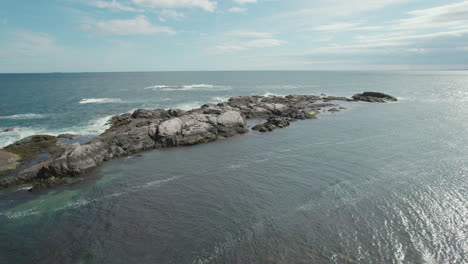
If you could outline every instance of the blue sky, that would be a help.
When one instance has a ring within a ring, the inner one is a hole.
[[[2,0],[0,11],[0,72],[62,72],[131,71],[212,70],[417,70],[468,69],[468,0],[242,0]]]

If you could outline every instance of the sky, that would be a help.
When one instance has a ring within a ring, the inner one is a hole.
[[[48,72],[167,71],[240,70],[439,70],[468,69],[468,0],[124,0],[1,0],[0,7],[0,73]]]

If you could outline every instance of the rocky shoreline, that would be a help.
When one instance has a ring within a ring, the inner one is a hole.
[[[293,121],[317,118],[321,111],[337,112],[345,108],[330,102],[338,101],[355,102],[361,101],[382,103],[397,101],[395,97],[381,93],[371,92],[365,92],[349,98],[344,97],[304,95],[272,96],[237,96],[218,104],[206,104],[198,108],[187,111],[176,109],[137,110],[131,114],[125,114],[112,117],[110,121],[110,128],[100,135],[89,141],[81,142],[72,142],[80,136],[70,135],[61,135],[57,137],[45,135],[37,135],[23,139],[0,150],[0,189],[20,184],[33,183],[32,191],[38,190],[69,182],[86,172],[101,165],[105,161],[134,154],[146,150],[184,146],[205,143],[248,133],[247,119],[265,119],[265,123],[258,125],[252,128],[261,132],[266,132],[289,126]]]

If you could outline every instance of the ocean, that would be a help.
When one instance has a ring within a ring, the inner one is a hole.
[[[26,193],[27,185],[0,191],[0,263],[194,263],[412,263],[468,263],[468,71],[418,72],[369,72],[293,71],[219,72],[71,73],[37,74],[0,74],[0,130],[15,128],[12,132],[0,133],[0,148],[29,135],[70,133],[96,135],[106,130],[109,117],[141,108],[174,108],[189,109],[211,102],[220,102],[237,95],[256,95],[321,94],[347,96],[366,91],[384,92],[399,98],[399,102],[386,104],[356,103],[339,103],[348,109],[338,113],[322,113],[319,119],[294,122],[290,127],[269,133],[251,132],[246,135],[197,146],[150,151],[133,156],[111,161],[83,176],[83,181],[39,193]]]

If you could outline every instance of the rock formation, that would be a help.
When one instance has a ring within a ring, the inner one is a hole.
[[[337,104],[327,103],[331,101],[340,101],[353,102],[357,101],[376,102],[387,102],[396,101],[394,97],[379,93],[367,92],[355,95],[351,98],[341,97],[305,95],[273,96],[237,96],[218,104],[207,104],[189,111],[174,109],[137,110],[131,114],[126,114],[115,116],[110,120],[110,128],[103,133],[87,143],[79,142],[71,144],[65,144],[61,139],[74,139],[75,135],[45,136],[35,136],[24,139],[4,148],[1,153],[0,158],[4,157],[9,160],[0,162],[0,167],[9,169],[0,172],[0,176],[9,174],[0,179],[0,188],[28,182],[36,182],[36,186],[31,190],[38,190],[44,187],[52,186],[66,181],[60,179],[78,176],[108,160],[131,155],[145,150],[193,145],[244,134],[248,132],[246,119],[267,119],[266,123],[255,126],[254,130],[265,132],[289,126],[292,121],[316,118],[321,110],[331,109],[333,113],[342,109]]]

